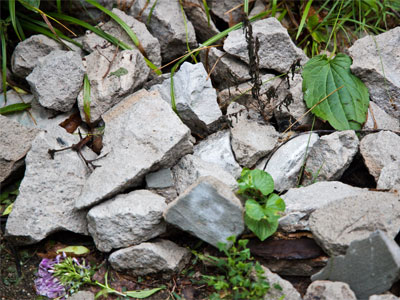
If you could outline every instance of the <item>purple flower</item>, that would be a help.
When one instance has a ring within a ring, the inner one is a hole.
[[[41,262],[37,274],[37,278],[34,280],[35,284],[36,290],[39,295],[46,296],[53,299],[59,297],[63,297],[66,293],[65,287],[60,283],[58,279],[53,276],[54,269],[54,265],[58,263],[64,259],[59,255],[54,259],[50,259],[44,258]]]

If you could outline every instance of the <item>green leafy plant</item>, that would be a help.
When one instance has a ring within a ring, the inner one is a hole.
[[[245,206],[245,214],[244,219],[247,226],[259,239],[263,241],[274,233],[275,233],[278,227],[278,221],[280,217],[280,212],[285,211],[285,203],[277,194],[273,193],[274,189],[274,182],[270,174],[259,169],[251,170],[244,168],[238,181],[239,185],[239,189],[238,193],[243,195],[246,199]]]

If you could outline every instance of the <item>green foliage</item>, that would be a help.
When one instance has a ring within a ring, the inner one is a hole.
[[[362,125],[366,120],[366,115],[369,104],[369,95],[367,89],[360,79],[353,75],[350,70],[351,58],[343,54],[338,54],[335,58],[330,59],[325,55],[320,55],[315,57],[308,61],[304,67],[302,74],[303,78],[303,85],[304,99],[308,108],[313,108],[312,112],[318,117],[329,122],[336,130],[348,130],[350,129],[357,130],[361,129]],[[325,101],[320,101],[336,90],[338,90],[329,96]]]
[[[246,199],[245,208],[245,214],[244,219],[247,226],[259,239],[263,241],[274,233],[277,229],[280,216],[279,212],[283,212],[285,209],[285,202],[277,194],[273,193],[274,189],[274,183],[272,177],[267,172],[257,169],[251,170],[244,168],[238,181],[239,185],[239,189],[238,193],[243,194]]]
[[[0,109],[0,114],[3,115],[9,114],[25,110],[31,107],[31,104],[29,103],[15,103],[17,104],[13,104],[5,106],[1,108]]]
[[[18,181],[13,184],[5,188],[3,188],[0,194],[0,213],[2,210],[2,216],[7,215],[12,212],[13,204],[14,202],[19,193],[19,186],[21,181]]]
[[[208,255],[203,255],[193,251],[198,258],[209,263],[218,268],[220,274],[216,275],[203,275],[203,278],[208,285],[215,288],[216,292],[209,296],[209,300],[228,299],[242,299],[257,300],[262,299],[269,289],[269,284],[265,279],[263,270],[258,262],[254,263],[249,250],[246,246],[249,240],[239,240],[236,244],[236,238],[232,236],[227,239],[233,246],[229,250],[227,244],[223,243],[219,243],[217,248],[227,256],[222,258]]]

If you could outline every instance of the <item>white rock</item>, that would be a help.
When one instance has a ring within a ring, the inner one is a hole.
[[[272,272],[266,267],[262,266],[266,280],[270,283],[270,288],[266,295],[264,296],[264,300],[278,299],[293,300],[303,300],[300,294],[293,286],[289,281],[283,279],[278,275]],[[278,285],[281,289],[274,287]]]
[[[334,282],[323,280],[315,281],[308,286],[306,294],[303,299],[306,300],[312,300],[316,299],[323,300],[357,300],[357,299],[354,293],[350,288],[348,284],[343,282]]]
[[[384,167],[383,167],[377,183],[377,188],[380,189],[391,189],[400,190],[400,160],[389,163]]]
[[[374,295],[370,296],[368,300],[396,300],[400,299],[399,297],[397,297],[394,295],[388,292],[388,293],[383,294],[379,295]]]
[[[78,292],[72,295],[67,299],[72,300],[93,300],[95,299],[95,295],[91,292],[87,291],[78,291]]]
[[[158,171],[147,174],[145,178],[146,180],[146,184],[148,188],[165,188],[174,186],[174,182],[172,172],[170,168],[166,168],[164,169],[158,170]]]
[[[400,131],[400,120],[388,114],[382,109],[377,105],[374,102],[370,101],[370,105],[368,111],[367,120],[363,127],[363,129],[382,129],[397,131]],[[374,128],[375,124],[376,124],[376,128]]]

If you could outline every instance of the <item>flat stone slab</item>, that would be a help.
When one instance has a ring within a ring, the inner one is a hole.
[[[302,300],[313,300],[317,299],[326,300],[357,300],[357,299],[354,293],[350,288],[348,284],[343,282],[334,282],[323,280],[315,281],[308,286],[306,294]]]
[[[170,168],[167,168],[159,170],[158,171],[147,174],[145,178],[146,180],[146,184],[147,188],[164,188],[173,187],[174,185],[174,181],[172,172]]]

